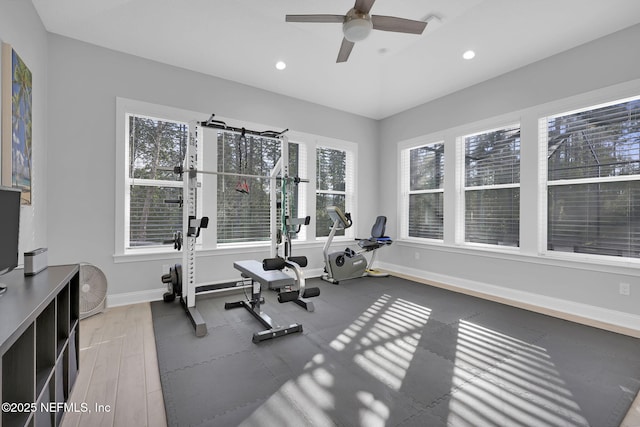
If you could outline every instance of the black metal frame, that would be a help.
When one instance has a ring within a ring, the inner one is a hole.
[[[225,310],[243,307],[266,328],[265,330],[254,333],[252,340],[255,343],[303,331],[302,325],[297,323],[292,324],[285,326],[274,325],[272,318],[261,310],[261,304],[265,303],[264,299],[261,294],[261,284],[251,278],[252,284],[252,290],[251,299],[228,303],[225,303]]]

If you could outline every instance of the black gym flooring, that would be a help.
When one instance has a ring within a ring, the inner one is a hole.
[[[305,331],[256,344],[252,343],[252,334],[262,327],[245,309],[224,310],[224,303],[241,299],[241,293],[199,300],[196,306],[207,322],[208,335],[198,339],[179,303],[151,303],[160,374],[169,426],[435,426],[619,426],[640,388],[640,340],[399,278],[390,277],[353,279],[336,286],[313,278],[307,285],[321,287],[321,295],[313,299],[316,309],[311,314],[293,303],[278,304],[275,292],[266,291],[264,310],[279,324],[301,323]]]

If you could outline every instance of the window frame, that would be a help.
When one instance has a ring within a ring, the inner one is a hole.
[[[456,160],[458,172],[458,195],[457,199],[458,211],[455,233],[455,240],[456,244],[469,247],[489,248],[504,251],[520,251],[520,226],[522,214],[521,209],[522,202],[521,197],[521,146],[521,135],[518,150],[518,168],[520,169],[518,183],[475,185],[468,186],[466,183],[466,138],[473,136],[504,130],[518,129],[522,133],[522,125],[521,121],[512,121],[493,127],[485,128],[481,130],[465,133],[456,137]],[[467,225],[466,216],[467,212],[466,199],[466,195],[471,191],[489,191],[518,188],[519,193],[518,226],[518,245],[515,246],[466,241]]]
[[[213,194],[203,201],[203,205],[208,207],[208,211],[216,211],[215,219],[210,217],[210,228],[213,228],[208,233],[206,247],[223,249],[228,248],[258,247],[269,246],[271,243],[271,239],[219,242],[218,222],[218,202],[220,199],[218,192],[218,181],[221,175],[210,175],[209,177],[205,177],[203,187],[212,188],[207,194]],[[213,137],[213,131],[216,135],[215,140],[215,149],[208,154],[208,158],[203,159],[209,166],[204,169],[218,170],[219,148],[220,134],[226,132],[224,129],[208,128],[203,128],[204,134],[209,134],[209,138]],[[305,173],[302,166],[306,164],[306,149],[305,144],[294,140],[285,135],[289,144],[294,144],[298,145],[298,174]],[[298,193],[298,202],[296,207],[298,214],[304,217],[306,211],[306,193],[304,189]],[[242,126],[247,128],[256,129],[268,128],[263,125],[249,124],[243,121]],[[302,241],[306,240],[307,227],[302,227],[297,240]],[[282,140],[278,138],[266,137],[264,138],[274,141],[279,141],[282,145]],[[228,123],[233,122],[235,127],[237,121],[220,119]],[[246,174],[252,174],[250,170]],[[306,178],[306,176],[300,176],[300,178]],[[276,193],[280,191],[279,186]],[[268,206],[269,211],[272,208]]]
[[[574,95],[561,97],[547,102],[467,122],[455,122],[451,125],[409,138],[397,140],[395,152],[396,160],[396,195],[398,226],[396,243],[406,248],[423,249],[493,258],[536,263],[547,265],[629,274],[629,270],[640,267],[640,259],[553,251],[547,251],[547,185],[546,140],[540,145],[539,120],[545,117],[602,104],[640,97],[640,79],[631,81]],[[520,247],[488,245],[477,243],[464,243],[464,223],[465,215],[463,186],[464,182],[464,152],[459,137],[486,129],[505,127],[520,122],[521,135],[520,148],[521,163],[520,168]],[[405,226],[404,203],[402,191],[403,169],[401,160],[402,149],[444,139],[447,158],[445,165],[445,187],[444,208],[447,212],[444,221],[444,242],[421,240],[406,237],[399,232]]]
[[[439,145],[443,146],[442,147],[444,159],[443,182],[446,182],[446,177],[447,151],[444,139],[422,139],[404,144],[400,147],[400,194],[401,200],[399,204],[400,218],[400,224],[399,231],[401,239],[418,242],[443,243],[445,238],[445,219],[443,218],[443,239],[436,239],[427,237],[409,236],[410,203],[410,196],[416,194],[442,194],[442,206],[443,216],[446,209],[445,198],[445,184],[439,188],[420,190],[411,190],[410,186],[411,172],[410,156],[412,150]]]
[[[356,214],[354,211],[356,204],[355,178],[357,175],[355,158],[357,158],[357,145],[351,142],[334,139],[323,138],[315,141],[313,148],[314,155],[312,156],[313,168],[312,166],[313,175],[310,174],[310,180],[314,181],[313,204],[314,207],[312,211],[315,215],[310,225],[313,231],[310,233],[315,241],[326,241],[329,236],[318,236],[316,232],[316,226],[317,210],[316,203],[318,194],[327,194],[344,195],[345,199],[345,212],[351,213],[355,223]],[[345,191],[331,190],[319,190],[317,187],[317,174],[316,167],[317,153],[318,149],[329,149],[345,152]],[[344,235],[340,236],[336,235],[334,241],[354,240],[355,236],[354,226],[346,229]]]
[[[551,187],[615,183],[640,181],[640,174],[621,175],[601,177],[575,178],[569,178],[549,180],[548,175],[549,162],[548,155],[548,120],[555,117],[562,117],[616,105],[640,99],[640,94],[632,96],[611,96],[585,99],[584,102],[570,103],[538,117],[539,180],[539,215],[538,238],[538,253],[549,258],[572,260],[583,260],[589,262],[598,262],[604,264],[614,264],[621,262],[628,264],[640,264],[640,258],[590,253],[555,250],[549,249],[549,219],[548,215],[549,201],[549,191]]]
[[[128,117],[132,115],[168,121],[188,124],[195,117],[203,116],[202,114],[194,112],[120,97],[116,97],[116,184],[115,217],[116,221],[115,234],[115,256],[132,255],[138,255],[143,256],[156,254],[177,253],[171,245],[156,245],[148,247],[128,247],[130,224],[129,219],[130,185],[134,182],[144,185],[178,187],[183,188],[183,180],[172,181],[158,180],[142,180],[129,177],[129,122]]]

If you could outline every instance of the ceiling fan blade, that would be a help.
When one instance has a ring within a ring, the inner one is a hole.
[[[337,59],[335,63],[340,63],[345,62],[347,61],[353,48],[355,43],[347,40],[348,39],[344,38],[343,39]]]
[[[395,17],[376,15],[370,17],[373,25],[373,29],[385,31],[406,33],[415,34],[422,34],[428,22],[418,21]]]
[[[369,13],[375,1],[376,0],[356,0],[354,8],[358,10],[367,14]]]
[[[343,23],[346,16],[341,15],[317,14],[315,15],[286,15],[285,20],[287,22],[294,22],[317,23]]]

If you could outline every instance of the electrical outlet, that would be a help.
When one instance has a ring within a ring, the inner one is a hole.
[[[420,253],[416,251],[414,255],[415,256],[415,260],[419,260],[420,258]]]
[[[630,285],[629,283],[621,282],[619,284],[619,293],[622,295],[629,296],[630,294]]]

